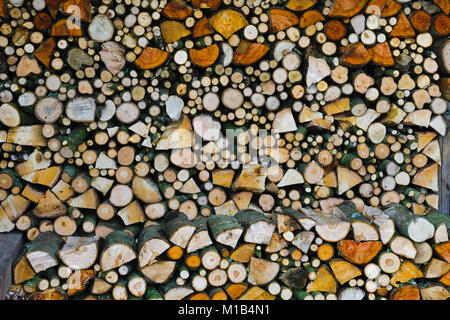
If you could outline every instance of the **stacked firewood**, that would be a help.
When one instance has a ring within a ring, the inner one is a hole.
[[[208,218],[198,217],[191,221],[180,211],[169,211],[159,225],[149,220],[144,226],[132,226],[112,231],[101,241],[99,237],[86,235],[62,237],[52,231],[41,232],[26,248],[14,267],[14,279],[32,299],[63,299],[67,298],[124,300],[129,299],[251,300],[255,299],[346,300],[378,299],[407,300],[444,300],[450,298],[450,242],[448,236],[450,216],[434,211],[423,217],[411,213],[404,205],[392,204],[382,210],[367,206],[360,213],[352,202],[348,201],[334,207],[332,214],[306,209],[297,210],[280,206],[270,215],[251,209],[241,210],[234,215],[212,215]]]
[[[448,217],[438,213],[441,152],[438,137],[446,134],[450,76],[449,1],[371,0],[244,0],[0,0],[0,232],[22,231],[29,242],[14,268],[15,282],[35,299],[79,298],[218,299],[275,299],[444,298],[448,297],[449,271]]]

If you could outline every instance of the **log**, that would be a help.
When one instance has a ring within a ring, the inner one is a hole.
[[[423,218],[415,216],[408,211],[405,207],[399,206],[395,204],[391,204],[383,211],[394,221],[397,231],[401,234],[407,237],[416,242],[422,242],[433,237],[435,229],[433,225]]]
[[[252,257],[249,264],[249,273],[248,282],[255,285],[264,285],[270,282],[275,279],[278,274],[280,268],[279,264],[269,261]]]
[[[350,18],[360,12],[367,2],[367,0],[362,1],[348,0],[337,0],[333,5],[329,14],[329,16],[334,17]]]
[[[62,240],[60,236],[52,232],[42,232],[36,237],[27,250],[26,256],[29,262],[33,269],[37,273],[46,270],[57,265],[58,265],[58,252],[64,244],[64,240]]]
[[[238,48],[235,51],[233,59],[233,64],[244,66],[251,65],[262,59],[268,52],[270,50],[268,46],[262,44],[256,43],[252,43],[243,39],[239,44]]]
[[[342,285],[349,281],[362,275],[362,273],[360,269],[351,263],[344,260],[336,259],[332,259],[329,263],[331,269],[337,281]]]
[[[293,13],[287,10],[281,9],[275,9],[277,8],[269,10],[268,14],[270,18],[270,30],[275,33],[289,28],[290,27],[295,26],[299,24],[299,20],[297,16]]]
[[[349,240],[340,240],[337,246],[340,254],[345,258],[351,262],[357,264],[366,264],[370,262],[380,251],[382,247],[382,243],[379,241],[368,241],[361,243]]]
[[[184,20],[185,19],[191,15],[193,11],[193,9],[182,0],[172,0],[167,3],[167,4],[162,11],[163,15],[170,19]]]
[[[433,278],[437,278],[441,277],[447,273],[450,269],[450,264],[444,261],[434,258],[432,258],[430,262],[424,267],[423,272],[424,277],[428,279]]]
[[[371,54],[365,47],[361,42],[357,42],[357,43],[343,47],[341,48],[342,56],[342,60],[344,64],[350,67],[360,67],[366,65],[372,58]]]
[[[36,274],[26,255],[27,254],[21,254],[18,258],[13,268],[13,276],[14,284],[18,285],[23,283],[34,278]]]
[[[189,54],[190,57],[192,62],[196,65],[200,67],[208,67],[214,64],[218,58],[220,53],[219,48],[217,44],[216,44],[209,46],[202,49],[190,49]]]
[[[173,211],[166,214],[164,218],[164,221],[161,227],[165,234],[169,237],[169,241],[176,245],[180,246],[182,248],[186,248],[187,244],[194,233],[196,229],[195,225],[188,219],[186,215],[177,211]]]
[[[210,16],[209,22],[213,28],[227,39],[231,37],[234,33],[248,25],[248,22],[243,15],[239,12],[235,10],[229,9],[224,9],[215,14],[211,18]]]
[[[390,297],[390,300],[420,300],[420,292],[417,286],[409,285],[405,285],[393,291],[393,292]]]
[[[137,240],[138,262],[139,268],[143,268],[147,265],[154,263],[157,257],[163,253],[170,247],[170,243],[166,240],[164,235],[160,226],[155,226],[151,225],[146,227],[141,231]]]
[[[143,51],[139,57],[135,60],[135,64],[141,69],[145,70],[157,68],[158,67],[165,63],[169,55],[169,53],[165,51],[159,50],[161,49],[150,47],[146,47]]]
[[[404,261],[401,265],[399,270],[391,277],[391,284],[395,287],[399,288],[398,282],[405,283],[411,280],[412,279],[418,278],[422,278],[423,274],[421,270],[413,263],[409,261]]]
[[[89,36],[96,42],[105,42],[111,40],[114,34],[114,27],[112,23],[107,16],[102,14],[98,14],[92,19],[88,29]]]
[[[305,288],[307,284],[307,274],[304,269],[300,268],[289,268],[280,278],[280,280],[287,286],[295,288],[300,290]]]
[[[345,238],[350,230],[350,223],[344,220],[342,220],[333,215],[303,209],[302,211],[309,217],[316,221],[315,230],[322,239],[329,242],[337,242]]]
[[[405,237],[401,236],[397,236],[393,238],[393,239],[390,243],[390,247],[393,252],[399,255],[406,257],[410,259],[414,259],[417,253],[417,251],[412,241],[409,239]]]
[[[189,253],[196,251],[212,244],[212,241],[209,235],[207,225],[207,218],[203,217],[198,217],[193,220],[193,225],[194,224],[196,228],[195,232],[192,236],[186,248],[186,252]]]
[[[317,0],[289,0],[289,1],[286,6],[289,9],[295,11],[302,11],[306,10],[310,8],[316,4]]]
[[[341,300],[363,300],[366,295],[366,292],[360,288],[358,287],[347,287],[340,291],[338,299]]]
[[[313,281],[309,283],[306,289],[307,292],[321,291],[322,292],[336,293],[337,291],[337,283],[329,269],[325,266],[321,266],[317,272],[317,276],[316,277]]]
[[[243,228],[234,217],[221,215],[215,215],[208,218],[208,225],[213,237],[218,242],[230,246],[234,248],[239,240],[243,232]]]
[[[105,239],[100,257],[100,264],[102,271],[107,271],[121,266],[135,259],[136,258],[136,254],[134,250],[134,244],[135,240],[131,234],[125,231],[114,231],[107,235]]]
[[[66,242],[59,252],[59,257],[63,263],[72,269],[77,270],[88,269],[94,265],[98,257],[99,245],[97,237],[80,237],[72,236],[67,238]]]
[[[233,217],[245,228],[244,237],[244,241],[248,243],[264,244],[268,244],[271,239],[276,226],[267,218],[260,212],[250,209],[242,210],[236,213]]]
[[[154,263],[146,266],[140,269],[140,271],[145,278],[149,281],[153,283],[158,284],[166,283],[169,279],[173,272],[175,271],[176,263],[175,261],[158,261]]]
[[[422,300],[446,300],[450,297],[450,293],[448,291],[445,287],[438,285],[434,285],[432,284],[420,289],[420,293]]]
[[[450,280],[449,238],[450,222],[445,210],[437,211],[446,198],[440,194],[439,167],[447,160],[437,137],[446,135],[449,88],[449,6],[446,1],[345,0],[329,1],[306,0],[272,1],[191,0],[103,2],[99,7],[89,0],[34,0],[27,4],[22,0],[0,0],[1,31],[0,76],[3,85],[0,94],[0,233],[18,231],[27,235],[25,249],[12,266],[17,287],[11,288],[13,300],[24,291],[26,299],[139,300],[184,299],[188,300],[263,299],[334,300],[447,299]]]

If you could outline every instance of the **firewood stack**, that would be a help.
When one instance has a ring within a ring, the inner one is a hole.
[[[443,161],[438,137],[446,135],[450,80],[450,1],[370,0],[286,0],[0,0],[0,232],[22,231],[29,241],[13,267],[14,281],[33,299],[260,299],[305,300],[446,299],[450,297],[450,217],[439,212],[439,167]]]

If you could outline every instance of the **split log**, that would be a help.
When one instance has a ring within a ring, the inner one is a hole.
[[[216,215],[208,217],[208,225],[211,232],[215,240],[220,243],[230,246],[234,248],[239,240],[243,232],[243,228],[234,217],[221,215]]]
[[[169,55],[168,52],[163,51],[157,48],[148,47],[143,50],[143,51],[139,57],[135,60],[135,64],[140,68],[144,70],[157,68],[158,67],[165,63]]]
[[[337,291],[337,283],[329,269],[325,266],[321,266],[317,272],[316,278],[311,282],[308,285],[306,289],[307,292],[321,291],[322,292],[336,293]]]
[[[107,271],[121,266],[135,259],[136,258],[136,254],[134,250],[134,244],[135,240],[131,234],[125,231],[113,231],[105,238],[102,251],[100,257],[100,264],[102,271]]]
[[[175,261],[158,261],[154,263],[146,266],[140,269],[140,271],[147,280],[153,283],[158,284],[166,283],[169,279],[173,272],[175,271],[176,263]]]
[[[250,209],[242,210],[236,213],[233,217],[245,228],[244,237],[244,241],[249,243],[264,244],[268,244],[271,239],[276,226],[267,218],[260,212]]]
[[[341,240],[338,244],[338,249],[340,254],[345,258],[351,262],[358,264],[366,264],[370,262],[380,251],[382,247],[382,243],[379,241],[368,241],[361,243],[349,240]]]
[[[249,275],[248,279],[249,283],[256,285],[264,285],[270,282],[275,279],[278,274],[280,268],[280,264],[269,261],[252,257],[249,264]]]
[[[144,228],[139,235],[137,241],[138,255],[138,259],[139,267],[142,268],[149,264],[154,263],[157,257],[166,251],[170,246],[163,233],[159,226],[153,226],[151,225]]]
[[[177,211],[173,211],[166,214],[162,225],[162,229],[169,238],[170,242],[181,247],[182,248],[186,248],[187,244],[194,233],[196,228],[194,224],[189,220],[185,214]]]
[[[26,255],[29,262],[33,269],[37,273],[46,270],[57,265],[58,265],[58,252],[64,244],[64,240],[62,240],[60,236],[52,232],[42,232],[37,236],[31,244],[27,251]]]
[[[217,44],[216,44],[209,46],[202,49],[190,49],[189,54],[192,62],[196,65],[200,67],[208,67],[214,64],[218,58],[220,53],[219,48]]]
[[[338,282],[342,285],[349,281],[362,275],[362,273],[360,269],[349,262],[342,260],[334,259],[329,262],[329,264],[331,269]]]
[[[193,225],[194,224],[196,228],[195,232],[192,236],[188,243],[186,248],[186,252],[189,253],[196,251],[212,244],[212,241],[209,235],[207,225],[207,218],[203,217],[198,217],[193,220]]]
[[[213,28],[227,39],[236,32],[241,29],[248,25],[248,22],[243,15],[239,12],[235,10],[229,9],[225,9],[220,11],[214,15],[209,19],[209,22]]]
[[[362,1],[348,0],[337,0],[332,7],[329,16],[334,17],[350,18],[360,12],[367,2],[367,0]]]

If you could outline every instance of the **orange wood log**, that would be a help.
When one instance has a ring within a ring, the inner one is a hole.
[[[342,55],[342,59],[344,64],[355,67],[363,66],[368,63],[371,59],[371,55],[370,53],[361,42],[359,42],[354,44],[342,47],[341,49]]]
[[[216,61],[218,57],[220,52],[219,48],[217,44],[212,45],[202,49],[196,50],[198,49],[190,49],[189,53],[190,55],[191,61],[196,65],[200,67],[207,67],[212,65]]]
[[[446,273],[439,281],[445,285],[448,286],[450,286],[450,271]]]
[[[405,285],[394,291],[391,295],[390,300],[420,300],[420,294],[419,290],[417,286],[409,285]]]
[[[46,6],[48,9],[54,19],[59,11],[60,4],[64,1],[62,0],[45,0]]]
[[[315,5],[317,2],[317,0],[289,0],[289,1],[286,6],[286,8],[287,8],[294,11],[303,11],[308,9]]]
[[[330,40],[337,41],[341,39],[346,35],[346,31],[347,31],[346,27],[341,21],[337,20],[331,20],[326,24],[325,29],[325,33]]]
[[[204,17],[199,20],[198,20],[194,26],[193,33],[192,33],[194,38],[202,37],[214,33],[214,30],[209,23],[208,19],[205,17]]]
[[[372,61],[376,64],[382,66],[393,66],[395,63],[393,58],[391,52],[390,48],[387,42],[383,42],[385,43],[380,43],[373,47],[369,49],[369,53],[370,53],[372,57]]]
[[[174,245],[168,249],[166,253],[168,257],[172,260],[180,260],[184,253],[182,248],[178,246]]]
[[[417,34],[416,33],[410,23],[406,15],[403,12],[399,15],[397,23],[393,28],[390,34],[391,37],[406,38],[413,37]]]
[[[206,293],[200,292],[196,293],[195,293],[188,298],[188,300],[210,300],[209,296]]]
[[[414,13],[411,17],[411,23],[415,30],[419,32],[420,33],[427,32],[429,29],[431,25],[432,20],[430,15],[426,12],[422,10],[419,10]]]
[[[190,30],[186,28],[184,24],[178,21],[172,20],[167,20],[163,22],[162,22],[160,26],[161,28],[161,32],[165,42],[168,43],[176,42],[182,38],[187,36],[191,34]]]
[[[246,291],[248,287],[245,285],[241,283],[237,283],[235,284],[231,284],[228,286],[225,289],[229,297],[233,300],[237,299],[240,296]]]
[[[270,24],[270,31],[275,33],[281,31],[282,31],[288,28],[299,24],[299,20],[296,14],[295,14],[290,11],[282,9],[277,8],[269,10]]]
[[[332,245],[328,243],[323,243],[325,244],[320,245],[317,251],[317,255],[321,261],[327,261],[334,257],[334,249]]]
[[[450,1],[448,0],[434,0],[434,3],[447,15],[449,15],[450,13]]]
[[[257,43],[253,43],[243,40],[242,40],[239,45],[235,52],[233,63],[239,65],[250,65],[258,61],[265,56],[270,49],[268,46],[261,44]]]
[[[193,8],[186,4],[187,3],[183,0],[171,0],[164,8],[162,12],[162,14],[166,17],[170,19],[183,20],[190,16],[193,12]]]
[[[7,17],[6,4],[4,0],[0,0],[0,17],[6,18]]]
[[[198,268],[201,264],[201,260],[198,254],[192,254],[185,257],[185,264],[190,268]]]
[[[219,290],[211,294],[211,300],[228,300],[228,297],[225,291],[221,290]]]
[[[450,263],[450,241],[436,245],[434,248],[434,249],[438,255],[444,259],[447,263]]]
[[[160,66],[166,61],[168,56],[169,56],[168,52],[161,50],[157,48],[150,47],[146,47],[143,51],[139,57],[135,60],[135,64],[140,68],[144,70],[148,69],[152,69]]]
[[[67,19],[63,19],[55,23],[51,30],[51,36],[82,36],[83,34],[82,30],[78,25]]]
[[[42,292],[36,292],[32,294],[27,298],[30,300],[66,300],[67,296],[60,291],[56,289],[52,289]]]
[[[332,17],[338,17],[349,18],[354,16],[360,12],[367,2],[367,0],[336,0],[330,11],[329,16]]]
[[[393,0],[387,0],[382,12],[382,17],[389,17],[394,15],[398,13],[401,9],[402,8],[400,4]]]
[[[249,24],[244,15],[236,10],[228,9],[224,9],[214,14],[209,20],[210,24],[215,30],[227,39],[236,32],[241,29],[245,27]]]
[[[39,12],[34,18],[34,23],[36,27],[37,30],[41,31],[48,30],[50,27],[52,23],[52,19],[50,15],[45,12]]]
[[[48,68],[49,68],[51,60],[55,46],[55,42],[54,38],[50,38],[46,40],[34,51],[34,53],[35,57]]]
[[[445,36],[449,35],[450,31],[450,18],[449,16],[444,14],[441,14],[437,16],[434,21],[434,30],[441,36]]]
[[[326,20],[325,19],[325,18],[319,11],[315,10],[311,10],[304,12],[300,19],[300,28],[304,28],[310,25],[312,25],[316,23],[317,22]]]
[[[68,283],[69,287],[67,291],[68,295],[71,296],[84,291],[86,288],[87,283],[94,277],[94,271],[92,270],[77,270],[72,274],[68,280]]]
[[[192,0],[192,5],[196,8],[206,9],[215,10],[219,8],[222,2],[222,0]]]
[[[378,241],[373,241],[359,242],[351,240],[342,240],[338,242],[337,246],[340,253],[343,257],[353,263],[358,264],[366,264],[369,262],[379,253],[383,246],[382,242]]]

